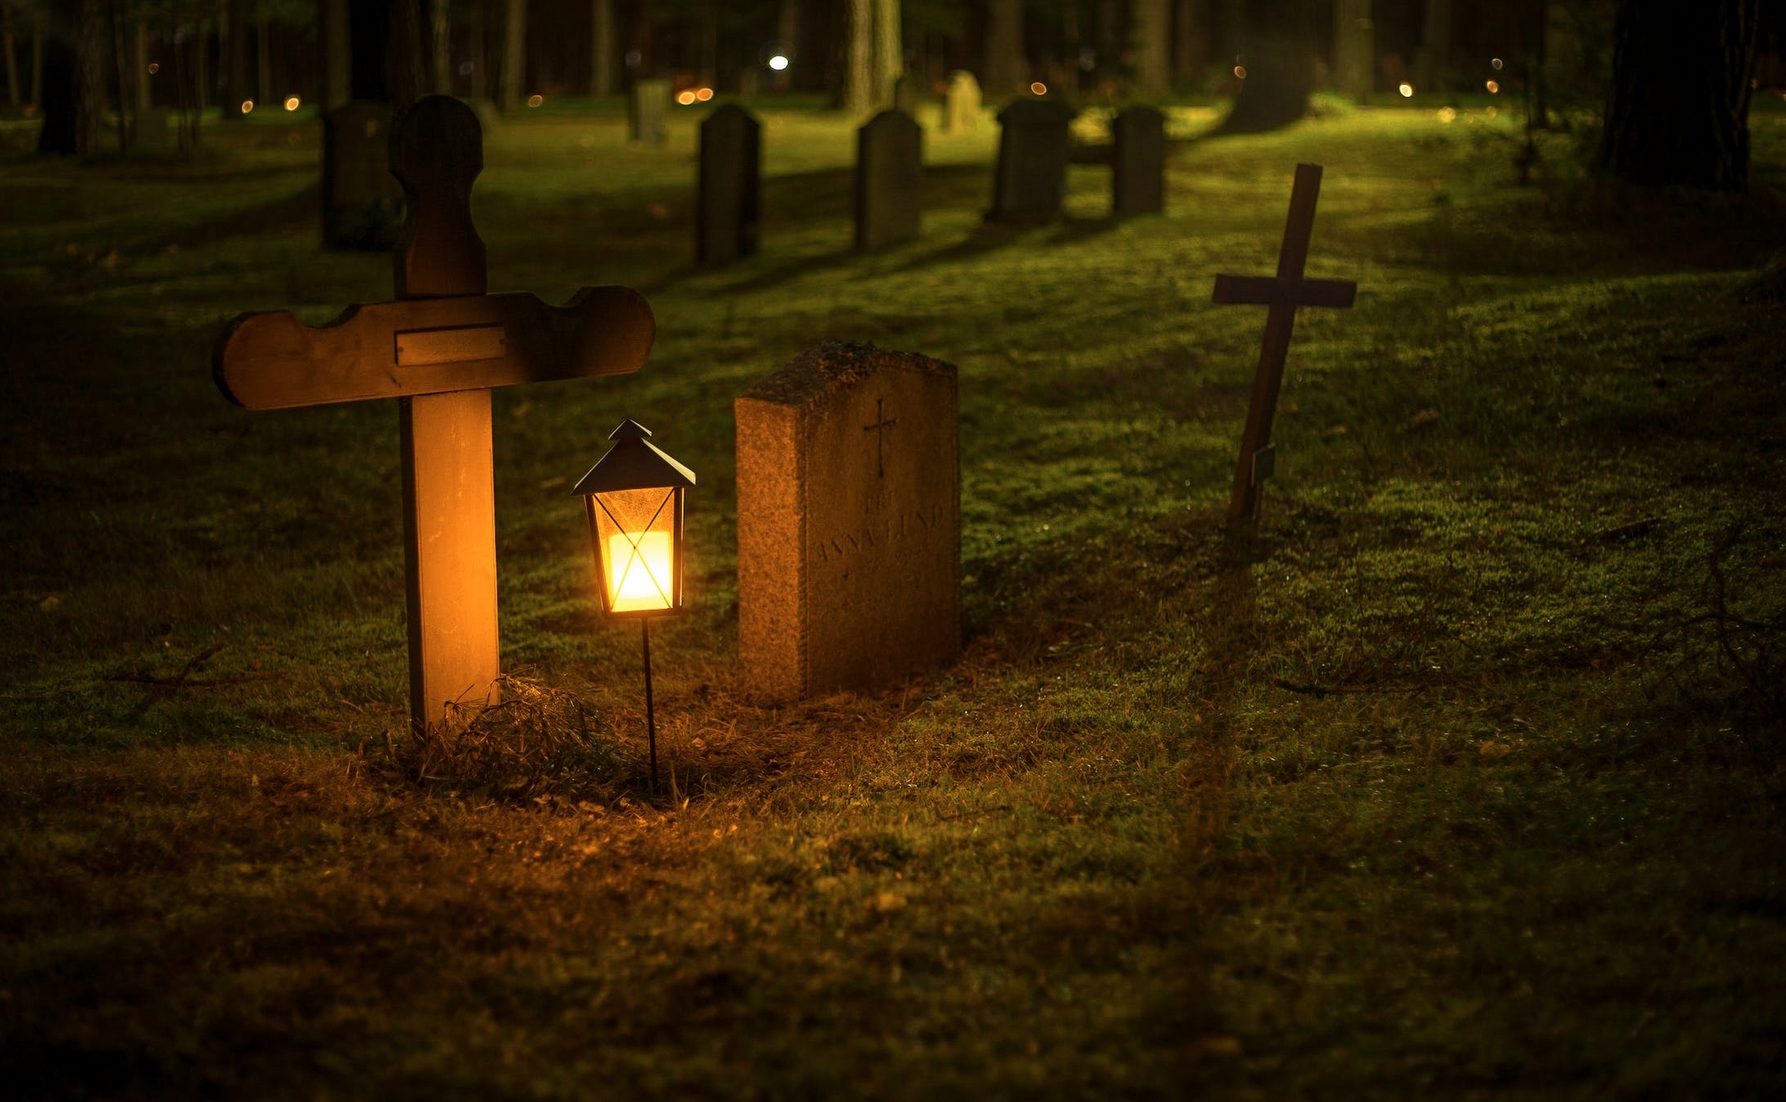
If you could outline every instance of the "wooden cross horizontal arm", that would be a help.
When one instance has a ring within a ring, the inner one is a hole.
[[[636,372],[643,366],[655,337],[655,320],[645,299],[626,287],[584,287],[564,306],[553,306],[526,292],[406,300],[350,307],[334,320],[313,328],[285,311],[248,313],[235,319],[214,348],[213,371],[217,385],[230,400],[247,409],[264,410],[492,388],[514,384]]]
[[[1357,286],[1355,281],[1307,279],[1287,284],[1272,276],[1253,276],[1217,274],[1212,301],[1219,304],[1283,305],[1349,308],[1354,304]]]

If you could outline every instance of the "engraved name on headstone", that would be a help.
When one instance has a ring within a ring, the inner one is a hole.
[[[747,692],[772,700],[790,700],[840,689],[880,688],[953,660],[960,648],[960,555],[956,369],[926,357],[854,344],[827,343],[815,346],[735,401],[737,427],[740,648]]]

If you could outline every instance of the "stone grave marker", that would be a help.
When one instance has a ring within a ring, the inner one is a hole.
[[[758,246],[760,172],[760,122],[745,109],[732,103],[713,110],[700,126],[700,142],[697,217],[697,258],[700,263],[720,264],[754,254]]]
[[[672,88],[670,80],[649,78],[635,81],[632,87],[629,100],[629,138],[634,142],[652,145],[664,145],[667,141],[667,118],[672,102]]]
[[[1043,223],[1058,217],[1065,192],[1065,173],[1071,150],[1069,127],[1078,110],[1064,101],[1049,99],[1018,99],[1006,106],[997,116],[1002,127],[992,206],[987,215],[987,221],[1010,223]]]
[[[403,190],[391,170],[390,151],[394,109],[388,102],[354,101],[324,114],[323,203],[323,237],[325,246],[374,250],[391,248],[396,242],[403,223]]]
[[[1263,482],[1274,470],[1275,454],[1270,437],[1296,310],[1300,306],[1349,308],[1355,300],[1356,282],[1303,278],[1322,173],[1320,165],[1297,164],[1289,213],[1275,276],[1217,275],[1212,300],[1219,304],[1268,305],[1269,310],[1227,513],[1230,526],[1253,523],[1258,517]]]
[[[867,251],[918,238],[920,231],[920,193],[922,170],[922,130],[913,118],[903,110],[891,109],[879,113],[858,130],[855,188],[855,241],[858,251]]]
[[[1135,106],[1121,112],[1112,121],[1113,145],[1113,213],[1119,217],[1163,212],[1165,139],[1163,113],[1149,106]]]
[[[635,372],[643,365],[655,332],[650,308],[640,296],[624,287],[585,287],[559,308],[526,293],[486,294],[485,248],[470,218],[470,192],[483,163],[479,125],[471,109],[448,96],[426,96],[407,109],[391,132],[389,161],[407,196],[408,217],[395,256],[395,301],[350,307],[332,322],[312,328],[285,311],[243,314],[233,320],[213,350],[214,379],[227,398],[250,410],[282,409],[378,398],[398,398],[404,504],[411,718],[418,728],[448,719],[454,702],[475,706],[493,700],[499,672],[490,388],[513,384]]]
[[[972,72],[959,70],[952,73],[944,98],[943,119],[944,133],[955,134],[974,129],[980,117],[982,106],[982,96],[980,87]]]
[[[817,345],[736,399],[740,646],[746,689],[761,698],[785,701],[845,688],[874,689],[947,663],[959,653],[961,638],[957,378],[954,366],[918,355],[881,350],[868,345],[829,343]]]

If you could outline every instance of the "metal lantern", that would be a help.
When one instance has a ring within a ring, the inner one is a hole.
[[[641,622],[651,786],[657,789],[657,764],[650,650],[650,618],[677,612],[683,607],[683,528],[685,491],[696,484],[695,474],[648,441],[650,431],[629,418],[608,435],[614,444],[577,484],[574,491],[585,498],[603,610],[609,617],[635,619]]]
[[[578,483],[574,492],[585,498],[604,613],[617,618],[646,618],[677,612],[683,605],[683,527],[685,490],[697,483],[695,474],[648,441],[650,431],[629,418],[608,435],[615,444]]]

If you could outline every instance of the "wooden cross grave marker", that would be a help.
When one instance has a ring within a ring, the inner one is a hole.
[[[226,397],[248,410],[279,409],[392,397],[399,402],[405,528],[411,720],[419,729],[447,719],[450,703],[493,703],[499,666],[490,390],[496,386],[636,372],[646,360],[656,328],[645,299],[625,287],[585,287],[559,308],[526,293],[488,294],[484,246],[472,222],[469,194],[482,165],[481,129],[471,108],[448,96],[419,98],[393,125],[391,167],[405,191],[408,214],[395,254],[395,302],[350,306],[334,321],[311,328],[284,311],[242,314],[233,320],[213,350],[213,376]]]
[[[1270,474],[1274,457],[1270,436],[1297,307],[1302,306],[1349,308],[1355,302],[1355,281],[1303,279],[1322,172],[1320,165],[1297,165],[1290,207],[1275,277],[1218,274],[1212,300],[1219,304],[1268,305],[1269,309],[1227,514],[1230,525],[1257,520],[1263,480]]]

